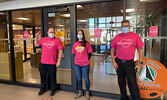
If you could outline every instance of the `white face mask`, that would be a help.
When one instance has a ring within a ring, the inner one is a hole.
[[[83,35],[77,35],[77,37],[80,41],[81,39],[82,41]]]
[[[56,36],[54,34],[50,33],[48,34],[49,38],[54,38]]]
[[[129,32],[129,27],[122,27],[122,32],[125,34]]]

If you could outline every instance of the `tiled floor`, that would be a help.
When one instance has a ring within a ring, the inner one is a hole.
[[[18,86],[12,85],[0,84],[0,100],[52,100],[50,99],[42,99],[45,98],[49,97],[50,91],[48,91],[42,95],[40,96],[37,95],[37,94],[39,90],[38,88],[33,88]],[[85,100],[84,96],[79,99],[74,99],[75,94],[72,92],[59,91],[52,97],[53,99],[54,100]],[[113,99],[109,99],[97,97],[93,97],[93,95],[90,100],[115,100]]]
[[[110,93],[119,94],[119,88],[118,86],[116,73],[112,65],[111,57],[107,57],[105,60],[105,56],[92,56],[90,60],[90,90],[101,92],[105,92]],[[24,78],[16,81],[20,81],[26,83],[35,83],[40,84],[40,77],[39,72],[37,68],[32,68],[30,65],[30,61],[27,61],[23,63]],[[71,70],[67,69],[58,68],[57,73],[57,82],[60,84],[64,84],[71,85]],[[84,78],[83,81],[83,87],[85,88]],[[104,84],[105,86],[105,87],[103,86]]]

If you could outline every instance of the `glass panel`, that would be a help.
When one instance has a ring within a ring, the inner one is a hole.
[[[14,43],[14,48],[17,59],[16,58],[15,63],[17,63],[15,67],[16,67],[16,80],[20,82],[40,84],[40,75],[38,70],[40,59],[41,54],[39,53],[41,52],[40,48],[34,48],[33,43],[34,40],[33,35],[35,36],[35,33],[41,30],[41,18],[40,9],[33,9],[29,10],[21,10],[13,11],[12,13],[13,23],[16,23],[14,24],[13,25],[13,33],[14,39],[13,37]],[[34,29],[36,30],[33,30]]]
[[[36,53],[42,53],[42,49],[37,47],[36,48]],[[40,30],[41,32],[41,27],[35,27],[35,33],[39,32]],[[39,37],[39,41],[41,38],[41,34]]]
[[[166,9],[167,1],[165,0],[158,0],[154,2],[151,1],[147,2],[141,1],[134,6],[138,6],[137,11],[128,13],[126,13],[126,20],[127,18],[130,22],[131,29],[129,30],[138,34],[139,34],[143,41],[145,45],[144,48],[144,54],[145,58],[153,59],[160,62],[166,67],[167,67],[167,45],[167,32],[166,28],[167,22],[166,24],[167,16],[167,7]],[[153,85],[156,84],[162,84],[160,85],[164,84],[160,82],[156,83],[157,78],[158,79],[161,80],[161,77],[163,82],[164,79],[159,75],[158,73],[156,77],[153,82],[150,82],[148,83]],[[151,66],[156,72],[157,73],[161,70],[157,70],[155,67]],[[136,52],[135,60],[139,59],[138,58],[138,53]],[[144,87],[146,86],[144,83],[143,85],[139,85],[139,89],[140,87]],[[141,82],[146,83],[141,79],[137,80],[141,83]],[[126,6],[132,7],[132,4],[127,4]],[[153,88],[148,86],[147,88]],[[145,67],[143,66],[143,68],[147,68]],[[147,74],[150,74],[147,72],[146,70]],[[156,90],[153,92],[157,92]],[[145,74],[140,74],[143,75]],[[154,29],[151,29],[152,28]]]
[[[117,82],[117,78],[116,73],[112,65],[110,54],[110,41],[111,43],[113,37],[120,32],[120,22],[122,21],[123,17],[121,13],[114,13],[116,12],[120,12],[117,6],[113,6],[117,4],[121,6],[123,4],[122,1],[116,2],[118,1],[113,1],[115,2],[106,2],[102,3],[86,4],[82,5],[83,9],[77,9],[77,19],[89,19],[89,23],[84,22],[82,28],[78,27],[77,26],[78,31],[80,29],[84,30],[86,39],[91,45],[93,50],[93,54],[90,60],[90,89],[94,91],[106,92],[111,93],[119,94],[119,88]],[[90,25],[94,23],[94,18],[95,20],[95,27],[92,25]],[[96,35],[98,34],[98,31],[100,31],[100,36]],[[83,79],[83,84],[85,89],[85,83]],[[90,27],[89,28],[85,26],[87,25]],[[110,11],[112,12],[107,12]],[[104,86],[105,84],[105,88]]]
[[[110,23],[111,21],[111,17],[107,17],[107,23]]]
[[[57,83],[60,84],[64,84],[71,85],[71,59],[70,61],[71,57],[71,45],[70,34],[71,36],[70,31],[70,16],[69,12],[57,12],[59,13],[55,13],[55,16],[49,17],[48,16],[48,21],[49,27],[51,27],[55,28],[55,36],[60,39],[63,44],[64,48],[64,54],[61,62],[61,66],[59,68],[58,66],[57,73]],[[87,22],[87,19],[83,20],[79,20],[80,26],[81,28],[83,22]],[[93,24],[94,22],[93,18],[92,20],[88,20]],[[49,12],[48,14],[50,14]]]
[[[107,24],[99,24],[99,28],[105,28],[105,25]]]
[[[13,32],[14,36],[13,34],[14,40],[14,49],[17,51],[21,51],[22,53],[23,60],[25,60],[24,53],[24,46],[23,33],[24,32],[23,29],[23,25],[19,25],[13,24]]]
[[[122,1],[104,2],[102,3],[84,4],[82,6],[83,9],[77,9],[77,19],[89,19],[89,23],[84,23],[82,27],[83,28],[77,27],[79,31],[79,29],[81,29],[85,31],[86,40],[90,42],[93,49],[93,54],[91,59],[90,60],[90,76],[91,90],[96,91],[113,93],[120,94],[117,82],[116,73],[114,69],[113,68],[111,59],[110,54],[110,44],[112,40],[116,35],[121,33],[121,23],[123,19],[123,14],[121,11],[123,7],[123,1],[121,0]],[[126,19],[130,21],[131,31],[139,34],[145,43],[144,52],[146,58],[151,58],[156,60],[159,61],[166,66],[167,66],[167,32],[166,28],[167,12],[167,7],[166,9],[167,1],[165,0],[158,0],[146,2],[140,0],[140,2],[135,2],[138,0],[127,0],[126,7],[127,9],[131,8],[135,8],[136,11],[130,12],[126,12]],[[154,26],[158,27],[158,35],[155,37],[150,37],[149,32],[149,27]],[[95,19],[95,27],[91,26],[90,20],[92,20]],[[136,55],[135,60],[138,59],[137,54],[136,52]],[[85,26],[88,24],[89,28]],[[130,3],[127,2],[132,2]],[[100,37],[99,35],[100,32]]]
[[[32,40],[33,36],[33,35],[32,31],[33,33],[33,28],[31,27],[25,27],[25,29],[23,33],[24,35],[25,32],[29,32],[27,33],[28,35],[26,42],[26,47],[27,55],[27,59],[30,58],[30,54],[33,53],[34,53],[33,42],[33,38]]]
[[[94,18],[90,18],[89,21],[89,27],[94,27]]]
[[[102,17],[104,18],[99,18],[99,23],[106,23],[106,18]]]
[[[11,70],[11,66],[10,61],[11,60],[10,57],[9,44],[10,44],[8,40],[9,40],[8,37],[9,33],[8,35],[8,26],[7,22],[8,24],[8,18],[7,20],[8,14],[5,12],[0,12],[1,13],[0,16],[0,79],[5,80],[12,80]]]

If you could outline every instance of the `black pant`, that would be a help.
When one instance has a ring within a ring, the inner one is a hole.
[[[57,88],[56,79],[56,72],[57,68],[56,65],[52,64],[54,65],[50,64],[44,64],[40,63],[39,65],[39,69],[41,80],[41,88],[43,89],[47,89],[51,88],[53,90]]]
[[[128,95],[127,97],[126,82],[126,77],[127,79],[128,85],[130,92],[132,100],[141,100],[140,97],[138,86],[136,80],[136,75],[134,67],[135,69],[135,65],[133,61],[125,62],[122,61],[116,58],[116,62],[117,62],[119,68],[117,69],[118,83],[120,88],[121,96],[121,100],[129,100]]]

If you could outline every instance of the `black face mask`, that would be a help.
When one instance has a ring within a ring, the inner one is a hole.
[[[79,41],[79,43],[82,43],[82,41]]]

